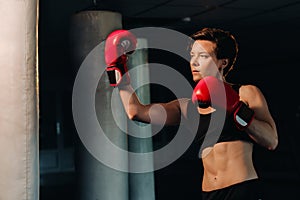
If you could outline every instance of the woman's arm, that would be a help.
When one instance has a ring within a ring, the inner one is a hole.
[[[170,102],[166,103],[154,103],[145,105],[141,103],[139,99],[131,86],[132,85],[125,85],[120,87],[119,86],[120,95],[122,102],[129,119],[146,123],[158,124],[163,125],[176,125],[180,123],[181,115],[181,111],[180,107],[179,100],[174,100]]]
[[[240,96],[243,101],[248,104],[250,108],[254,110],[255,116],[252,122],[246,130],[250,137],[259,144],[269,149],[269,150],[273,150],[277,147],[278,143],[278,137],[276,125],[271,115],[265,98],[260,89],[255,86],[250,85],[240,87]]]

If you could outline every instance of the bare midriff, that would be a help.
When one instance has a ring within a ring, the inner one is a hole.
[[[202,186],[202,191],[210,191],[227,187],[231,185],[239,183],[244,181],[253,179],[257,178],[257,174],[253,165],[252,158],[253,144],[251,143],[240,141],[232,141],[228,142],[224,142],[218,143],[211,147],[205,148],[202,152],[202,157],[204,169],[204,174]]]

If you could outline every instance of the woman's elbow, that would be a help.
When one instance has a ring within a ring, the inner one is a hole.
[[[130,120],[142,122],[145,122],[142,120],[141,113],[139,113],[138,109],[135,108],[135,107],[131,107],[133,108],[127,110],[127,115],[129,119]]]
[[[131,120],[137,120],[138,118],[138,113],[132,109],[128,111],[127,114],[128,118]]]
[[[271,150],[275,150],[277,148],[278,144],[278,137],[274,137],[276,138],[272,139],[272,141],[271,141],[269,146],[268,149]]]

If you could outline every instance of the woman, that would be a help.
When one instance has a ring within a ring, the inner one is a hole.
[[[190,36],[193,40],[190,52],[191,57],[190,62],[190,67],[194,81],[198,83],[194,89],[194,93],[203,91],[203,79],[210,77],[225,83],[229,90],[235,90],[237,95],[245,108],[253,112],[253,117],[244,128],[240,128],[234,118],[236,111],[236,106],[233,106],[235,110],[230,112],[226,117],[224,127],[218,134],[221,136],[214,142],[208,144],[202,148],[201,157],[203,162],[204,170],[202,185],[203,199],[260,199],[258,183],[259,179],[252,160],[253,145],[258,144],[270,150],[274,150],[277,146],[278,140],[276,125],[269,111],[265,97],[258,87],[251,85],[239,85],[226,83],[225,76],[233,67],[237,56],[238,48],[235,38],[228,32],[220,29],[210,28],[204,28]],[[196,95],[195,99],[177,99],[167,103],[157,103],[145,105],[141,104],[129,83],[129,78],[119,79],[126,71],[126,59],[122,59],[112,60],[106,59],[108,73],[113,86],[118,86],[123,104],[129,119],[156,124],[176,125],[180,123],[182,116],[187,125],[193,119],[190,112],[197,111],[200,115],[200,119],[210,119],[208,120],[200,120],[197,138],[204,138],[207,134],[207,124],[211,119],[211,114],[222,110],[218,107],[214,107],[214,104],[208,104],[203,107],[198,104],[202,97]],[[125,38],[131,42],[134,49],[135,43],[134,37],[128,31],[124,31],[116,35],[112,34],[108,38],[114,37],[116,43],[106,42],[107,49],[115,48]],[[111,55],[111,50],[106,50],[106,54]],[[116,77],[113,77],[116,71],[120,74]],[[119,54],[120,49],[117,49],[114,54]]]

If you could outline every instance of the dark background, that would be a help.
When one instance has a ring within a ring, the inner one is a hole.
[[[41,200],[56,199],[75,199],[74,193],[76,182],[76,173],[74,149],[78,138],[73,122],[72,109],[72,92],[73,82],[76,74],[71,65],[69,34],[70,17],[76,12],[82,10],[107,10],[119,12],[123,15],[123,27],[127,29],[149,26],[165,27],[176,30],[188,35],[206,26],[222,28],[230,31],[235,35],[239,45],[239,56],[235,68],[228,77],[229,81],[255,84],[261,89],[267,100],[271,112],[277,124],[279,139],[278,148],[274,151],[269,151],[256,145],[254,153],[255,165],[259,174],[264,181],[266,199],[291,199],[298,194],[300,187],[300,162],[298,145],[300,130],[299,80],[298,76],[299,66],[300,2],[295,0],[283,1],[258,1],[240,0],[224,1],[220,0],[212,1],[184,0],[155,1],[145,0],[112,1],[64,0],[40,0],[39,39],[40,114]],[[201,160],[192,158],[195,146],[192,147],[178,160],[167,167],[155,172],[155,189],[157,200],[166,199],[189,199],[200,198],[202,171]],[[167,52],[149,51],[149,62],[156,62],[171,66],[182,73],[187,79],[191,80],[188,63]],[[152,102],[167,102],[175,97],[165,88],[153,85],[151,89]],[[162,140],[171,140],[175,127],[165,127],[162,133],[153,140],[158,146]],[[188,16],[190,20],[184,20]]]

